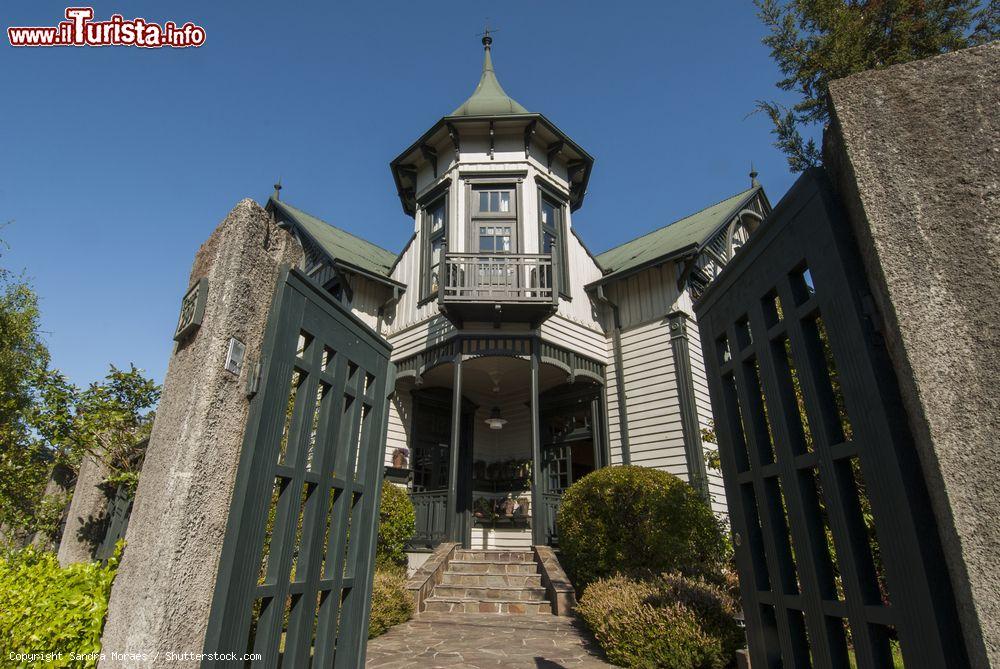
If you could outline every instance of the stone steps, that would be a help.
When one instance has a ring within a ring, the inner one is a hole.
[[[524,562],[487,562],[480,560],[451,560],[448,564],[448,570],[457,573],[480,574],[533,574],[538,572],[537,564]]]
[[[488,550],[466,550],[458,549],[448,562],[441,580],[424,603],[424,611],[438,613],[471,614],[485,613],[511,615],[552,615],[552,605],[546,598],[546,589],[542,587],[539,567],[533,551]]]
[[[434,596],[425,600],[425,611],[439,613],[483,613],[517,615],[552,615],[551,604],[547,601],[536,602],[495,600],[480,600],[460,598],[447,598]]]
[[[477,587],[541,587],[541,574],[536,573],[530,574],[499,574],[465,573],[446,570],[443,575],[442,585],[457,585]]]
[[[534,564],[535,560],[533,551],[516,551],[493,549],[485,549],[481,550],[469,549],[456,549],[454,559],[460,561],[512,562],[530,563]]]
[[[542,601],[545,597],[545,589],[541,587],[482,587],[459,585],[438,584],[435,588],[434,597],[510,601]]]

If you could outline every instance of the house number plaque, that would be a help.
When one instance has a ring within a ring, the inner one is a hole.
[[[208,286],[208,277],[201,279],[190,288],[183,298],[178,322],[173,339],[178,342],[197,330],[201,324],[204,316]]]

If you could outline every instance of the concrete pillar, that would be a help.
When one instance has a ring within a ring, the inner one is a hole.
[[[1000,259],[1000,42],[851,77],[831,83],[832,122],[825,141],[825,162],[845,204],[863,256],[877,314],[895,370],[939,526],[970,661],[974,667],[1000,667],[1000,443],[1000,306],[997,296]]]
[[[71,500],[68,508],[66,521],[58,551],[58,558],[61,565],[66,566],[73,563],[93,561],[94,552],[103,539],[103,533],[96,534],[107,512],[110,500],[105,490],[99,487],[109,474],[108,467],[91,456],[85,456],[82,460]]]
[[[198,661],[166,662],[165,651],[202,652],[248,409],[245,393],[247,378],[259,353],[280,266],[300,262],[302,250],[292,236],[274,225],[266,212],[250,199],[239,202],[197,252],[188,285],[208,278],[207,299],[202,324],[192,335],[177,344],[166,375],[126,537],[127,546],[110,599],[108,617],[102,641],[107,658],[99,666],[198,666]],[[223,369],[231,336],[246,344],[247,362],[238,376]],[[156,661],[140,662],[111,658],[110,653],[160,653]],[[178,285],[178,303],[186,289]]]

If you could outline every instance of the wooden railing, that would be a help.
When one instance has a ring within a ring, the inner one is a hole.
[[[409,495],[414,506],[416,525],[415,533],[410,543],[412,547],[434,547],[446,539],[447,490],[438,490],[426,492],[413,492]]]
[[[485,303],[506,302],[544,304],[557,304],[558,294],[555,289],[555,269],[552,254],[521,254],[511,253],[491,254],[469,253],[444,253],[441,261],[439,298],[442,303]]]
[[[542,509],[540,511],[541,518],[539,520],[544,523],[543,527],[545,528],[547,544],[551,546],[558,546],[557,515],[561,499],[561,495],[552,493],[543,493],[541,496]]]

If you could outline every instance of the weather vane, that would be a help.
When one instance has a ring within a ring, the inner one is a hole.
[[[482,37],[482,41],[484,46],[488,46],[493,42],[492,34],[498,33],[498,29],[492,28],[489,27],[489,19],[487,18],[486,24],[484,28],[484,32],[476,36]]]

